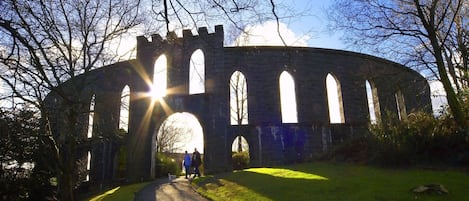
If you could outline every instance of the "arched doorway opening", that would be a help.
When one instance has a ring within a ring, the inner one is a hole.
[[[232,145],[232,159],[233,169],[238,170],[246,168],[248,168],[250,163],[249,145],[247,140],[241,135],[239,135],[234,138]]]
[[[187,151],[191,156],[196,149],[202,156],[202,160],[203,162],[204,141],[203,129],[196,116],[187,112],[178,112],[167,117],[163,122],[160,127],[155,130],[156,134],[155,145],[155,176],[158,177],[167,176],[168,173],[179,175],[183,170],[182,165],[185,151]],[[201,170],[203,173],[203,163],[202,164]]]

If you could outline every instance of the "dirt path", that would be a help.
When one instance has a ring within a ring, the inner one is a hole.
[[[189,181],[183,177],[179,177],[170,182],[166,179],[159,179],[145,187],[136,194],[135,199],[137,201],[157,201],[155,200],[162,201],[209,201],[197,193],[192,187]]]

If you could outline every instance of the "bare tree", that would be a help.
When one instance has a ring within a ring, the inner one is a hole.
[[[468,115],[463,106],[465,99],[463,95],[468,90],[468,59],[469,33],[468,29],[469,5],[468,0],[431,0],[427,1],[415,0],[394,0],[390,1],[378,0],[337,0],[328,12],[333,22],[331,28],[345,31],[344,39],[356,48],[366,48],[378,54],[394,58],[404,64],[421,71],[425,75],[436,78],[441,81],[446,92],[448,104],[452,114],[461,128],[467,132],[469,127]]]
[[[248,124],[248,109],[247,85],[246,80],[242,73],[236,70],[232,75],[230,81],[230,106],[231,124],[240,126],[241,125]],[[243,152],[242,145],[242,135],[238,129],[237,137],[238,135],[238,152]]]
[[[219,23],[226,23],[230,24],[235,28],[239,30],[243,30],[245,25],[261,22],[271,18],[270,7],[270,2],[259,0],[240,0],[234,1],[212,0],[206,0],[202,1],[196,0],[151,0],[152,4],[151,8],[154,13],[155,20],[165,23],[167,31],[184,28],[196,28],[200,26],[207,26]]]
[[[176,151],[176,150],[181,147],[177,147],[177,143],[181,141],[181,137],[182,129],[184,128],[175,127],[174,124],[174,120],[170,120],[168,121],[164,121],[159,130],[157,134],[156,143],[157,148],[157,152],[165,152],[172,153]]]
[[[184,116],[188,114],[177,113],[172,115],[164,121],[157,132],[156,139],[157,152],[163,152],[174,153],[181,150],[185,144],[193,138],[194,134],[194,128],[189,125],[194,125]]]
[[[35,105],[41,112],[44,121],[42,125],[49,125],[47,111],[43,100],[50,91],[56,94],[63,102],[64,129],[54,137],[50,129],[46,129],[45,140],[54,147],[55,153],[54,157],[58,165],[58,192],[60,200],[74,200],[73,191],[77,181],[74,175],[77,171],[75,158],[78,147],[84,140],[80,132],[80,114],[89,112],[89,100],[82,100],[80,97],[86,85],[84,82],[74,83],[70,86],[71,93],[59,86],[67,80],[106,64],[119,60],[118,55],[109,49],[112,43],[119,40],[122,35],[140,23],[140,1],[127,0],[63,1],[58,0],[48,1],[5,0],[0,2],[0,46],[3,50],[0,59],[1,79],[9,88],[12,99]]]
[[[84,78],[69,84],[65,90],[62,84],[66,81],[100,67],[123,59],[115,50],[123,39],[124,35],[144,24],[144,34],[148,28],[153,32],[158,32],[161,25],[166,25],[166,31],[182,28],[195,28],[201,26],[208,26],[227,21],[238,30],[243,30],[243,26],[271,19],[271,7],[274,1],[268,2],[257,0],[225,1],[215,0],[200,1],[196,0],[147,0],[143,2],[131,0],[99,0],[89,1],[73,0],[69,1],[57,0],[5,0],[0,2],[0,62],[0,79],[8,89],[5,96],[10,99],[13,107],[19,104],[28,103],[36,106],[41,112],[46,133],[44,139],[54,150],[58,168],[58,192],[60,200],[74,200],[73,191],[77,181],[74,177],[77,162],[74,158],[80,145],[86,141],[81,135],[81,115],[89,112],[89,100],[81,99],[87,84]],[[47,94],[53,93],[61,100],[61,116],[64,122],[63,129],[54,136],[50,128],[49,114],[43,101]],[[154,15],[145,11],[149,7]],[[156,22],[147,20],[153,16]]]

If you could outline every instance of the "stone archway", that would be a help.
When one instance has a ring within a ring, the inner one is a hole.
[[[189,112],[176,112],[169,115],[165,118],[160,119],[161,123],[154,129],[153,133],[152,142],[154,149],[151,149],[152,154],[151,155],[152,174],[157,175],[160,170],[156,166],[156,158],[163,155],[166,157],[174,160],[176,165],[182,164],[183,155],[186,150],[190,154],[196,149],[203,155],[205,149],[204,142],[204,135],[201,123],[195,115]]]
[[[156,150],[161,152],[182,153],[185,151],[190,151],[196,148],[202,153],[204,149],[203,136],[203,132],[202,127],[200,123],[196,117],[192,114],[187,112],[177,112],[168,116],[163,122],[159,128],[155,129],[156,137]]]

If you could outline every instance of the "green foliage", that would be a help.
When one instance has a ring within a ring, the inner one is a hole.
[[[388,113],[382,122],[370,126],[370,141],[374,155],[371,159],[376,162],[386,165],[394,164],[399,165],[422,164],[438,164],[467,165],[467,154],[469,145],[464,132],[460,132],[456,123],[450,116],[443,116],[437,119],[430,114],[422,112],[416,112],[408,115],[407,118],[401,121],[394,116]]]
[[[352,139],[338,146],[328,154],[325,158],[341,161],[346,161],[357,162],[363,164],[367,163],[388,166],[432,165],[456,165],[460,166],[465,165],[469,165],[469,143],[465,133],[460,131],[454,120],[450,115],[446,115],[436,118],[429,114],[422,112],[417,112],[409,114],[406,119],[400,121],[393,113],[387,112],[383,117],[382,121],[369,126],[369,135],[364,135]]]
[[[174,159],[165,155],[164,153],[158,152],[157,152],[155,158],[156,156],[155,163],[155,173],[156,177],[164,177],[168,175],[168,173],[170,173],[174,175],[179,174],[181,171],[181,164],[180,164]]]
[[[54,162],[50,161],[51,155],[47,145],[44,141],[44,136],[41,134],[39,117],[36,112],[25,109],[6,111],[0,110],[0,175],[0,186],[2,186],[0,193],[0,199],[5,200],[25,200],[33,198],[36,200],[44,200],[53,197],[54,190],[49,181],[49,179],[53,173],[49,170],[54,169]],[[51,168],[46,167],[46,164],[51,167]]]
[[[125,130],[121,129],[119,129],[116,136],[117,137],[117,141],[119,148],[118,154],[117,157],[117,170],[118,168],[117,177],[121,179],[122,179],[125,177],[127,169],[127,147],[125,143],[125,142],[127,138],[127,133]]]
[[[352,201],[356,200],[365,201],[380,200],[384,201],[399,200],[424,200],[428,201],[445,200],[450,201],[469,200],[466,188],[469,184],[469,176],[463,172],[447,170],[443,171],[435,171],[410,168],[406,169],[388,169],[347,164],[333,163],[305,163],[274,168],[252,168],[234,172],[215,175],[208,177],[197,178],[193,183],[198,187],[197,191],[212,200],[274,200],[278,201],[287,200],[345,200]],[[451,192],[445,195],[431,194],[416,194],[411,191],[414,187],[432,183],[443,184]]]
[[[245,151],[241,152],[234,152],[232,155],[232,159],[233,169],[235,170],[239,170],[244,169],[249,167],[249,160],[250,162],[249,152]]]
[[[119,149],[118,156],[118,178],[124,178],[126,174],[127,168],[127,150],[126,146],[122,145],[121,145]]]

